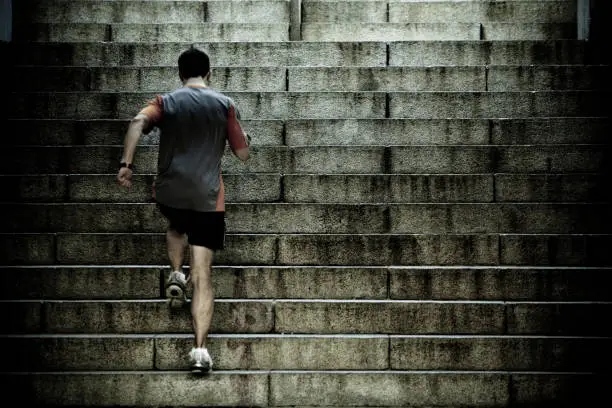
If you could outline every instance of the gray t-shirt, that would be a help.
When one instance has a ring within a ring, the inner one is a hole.
[[[223,211],[223,187],[221,175],[221,161],[225,151],[226,142],[229,138],[233,148],[240,148],[240,138],[228,136],[228,126],[232,130],[236,126],[229,122],[238,120],[239,116],[232,99],[210,88],[186,86],[164,95],[157,99],[163,112],[160,121],[154,124],[160,128],[160,140],[158,162],[158,172],[155,184],[156,201],[169,207],[199,211]]]

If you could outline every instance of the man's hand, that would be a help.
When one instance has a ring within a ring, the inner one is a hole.
[[[120,185],[127,188],[131,188],[132,183],[131,181],[133,173],[134,172],[130,169],[126,167],[122,167],[119,171],[117,177],[118,181]]]

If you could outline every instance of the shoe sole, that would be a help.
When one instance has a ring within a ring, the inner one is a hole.
[[[186,301],[185,293],[183,289],[180,285],[176,284],[169,284],[166,288],[166,296],[168,300],[171,307],[176,308],[182,307]]]
[[[191,371],[192,373],[202,375],[210,374],[212,371],[212,367],[211,367],[208,365],[204,366],[200,366],[194,365],[193,367],[192,365]]]

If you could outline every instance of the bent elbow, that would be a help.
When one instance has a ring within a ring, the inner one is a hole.
[[[247,146],[247,148],[236,150],[235,154],[240,160],[244,162],[248,160],[249,156],[249,149]]]
[[[137,130],[140,133],[144,132],[147,129],[149,122],[147,117],[143,115],[137,115],[137,116],[131,119],[130,124],[129,123],[130,128]]]

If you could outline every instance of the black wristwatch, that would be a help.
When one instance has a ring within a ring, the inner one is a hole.
[[[126,167],[131,170],[133,170],[133,164],[131,163],[121,162],[120,164],[120,168]]]

